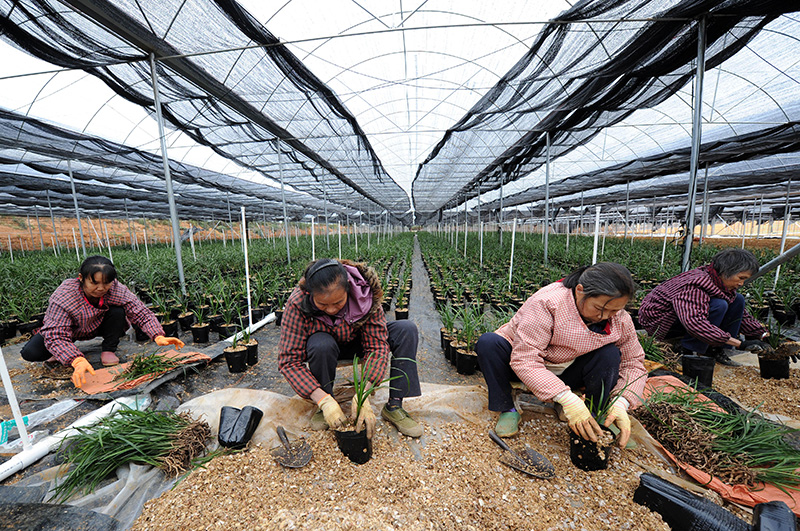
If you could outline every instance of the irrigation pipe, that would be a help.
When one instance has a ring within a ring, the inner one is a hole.
[[[244,330],[239,332],[223,340],[224,341],[232,344],[235,337],[238,342],[242,337],[244,332],[246,331],[251,334],[267,324],[268,324],[276,320],[276,316],[274,312],[271,313],[261,320],[251,325]]]
[[[78,428],[87,427],[110,415],[124,407],[132,408],[141,410],[148,406],[150,402],[149,396],[138,396],[124,397],[112,401],[100,408],[82,417],[66,428],[53,435],[47,437],[38,443],[14,456],[0,465],[0,482],[14,474],[26,468],[54,450],[60,445],[63,439],[78,432]],[[22,428],[19,434],[27,441],[27,435],[22,433]],[[24,425],[18,423],[18,429]]]

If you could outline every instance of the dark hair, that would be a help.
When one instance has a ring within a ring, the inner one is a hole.
[[[749,251],[735,248],[729,248],[719,252],[711,259],[711,265],[721,277],[731,277],[739,273],[747,271],[754,275],[759,269],[759,263],[755,256]]]
[[[335,285],[349,291],[348,273],[343,264],[337,260],[324,258],[312,262],[306,267],[299,285],[307,294],[301,301],[299,307],[304,314],[310,315],[320,313],[311,300],[313,294],[325,292]]]
[[[84,260],[80,267],[79,273],[84,281],[88,278],[94,279],[94,275],[98,272],[102,274],[104,282],[108,283],[112,282],[116,279],[117,275],[114,265],[108,258],[99,255],[89,257]]]
[[[619,264],[611,262],[602,262],[589,266],[584,266],[577,269],[562,280],[564,286],[574,290],[577,285],[581,284],[586,297],[608,296],[612,298],[625,297],[629,299],[633,297],[638,287],[634,281],[628,269]]]

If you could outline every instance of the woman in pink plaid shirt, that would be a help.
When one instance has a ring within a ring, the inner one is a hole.
[[[528,299],[510,321],[493,333],[482,334],[476,345],[480,366],[488,386],[490,410],[500,412],[495,432],[503,438],[517,434],[520,416],[514,407],[510,382],[517,376],[539,400],[556,402],[561,406],[571,429],[583,438],[596,441],[602,430],[582,399],[571,390],[584,387],[586,396],[596,405],[612,399],[604,425],[614,423],[620,430],[619,445],[624,447],[630,435],[630,421],[627,414],[628,407],[639,405],[645,382],[644,354],[630,316],[623,309],[637,289],[629,271],[624,266],[614,263],[598,263],[575,271],[565,278],[540,289]]]

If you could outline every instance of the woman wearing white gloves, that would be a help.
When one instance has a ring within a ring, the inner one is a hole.
[[[493,333],[483,334],[476,345],[480,367],[488,386],[490,410],[500,412],[495,432],[503,438],[517,434],[520,415],[513,406],[510,381],[515,377],[519,378],[538,399],[559,403],[572,430],[585,439],[596,440],[602,431],[583,399],[572,391],[583,388],[588,402],[602,405],[611,397],[612,402],[604,422],[605,427],[614,424],[620,429],[619,445],[625,447],[630,435],[630,423],[627,410],[639,404],[645,382],[644,354],[631,319],[624,307],[635,294],[636,285],[625,267],[615,263],[598,263],[575,271],[565,278],[540,289],[527,300],[510,321]]]

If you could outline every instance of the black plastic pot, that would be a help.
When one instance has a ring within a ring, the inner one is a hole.
[[[230,373],[240,373],[245,371],[247,367],[247,347],[238,344],[236,347],[228,347],[224,349],[225,359]]]
[[[255,323],[263,319],[264,315],[265,315],[261,309],[257,307],[251,309],[251,311],[253,323]],[[245,314],[246,316],[246,311]]]
[[[251,339],[249,343],[245,345],[247,348],[247,365],[250,366],[254,365],[258,363],[258,343],[255,339]]]
[[[195,317],[193,313],[185,313],[187,314],[182,314],[178,316],[178,322],[182,331],[185,332],[191,330],[191,325],[195,322]]]
[[[409,315],[409,310],[406,308],[402,309],[395,309],[395,319],[398,320],[407,320]]]
[[[250,440],[259,423],[263,416],[263,412],[255,407],[249,406],[240,409],[229,406],[222,406],[220,413],[220,417],[218,439],[221,446],[234,449],[241,449],[245,447]]]
[[[450,350],[448,359],[454,367],[455,366],[458,358],[457,351],[459,349],[465,348],[466,346],[464,343],[454,340],[450,342]]]
[[[234,324],[221,324],[217,326],[220,341],[232,336],[238,331],[238,325]]]
[[[473,351],[469,351],[462,349],[458,349],[456,352],[457,357],[456,364],[456,369],[459,374],[466,375],[474,374],[478,361],[476,353]]]
[[[178,333],[178,324],[177,320],[172,320],[170,321],[161,323],[164,330],[165,336],[170,337],[177,337]]]
[[[607,446],[603,446],[593,441],[584,439],[580,436],[568,429],[568,434],[570,438],[570,457],[573,464],[583,470],[588,471],[605,470],[608,466],[610,457],[614,446],[613,442]],[[601,426],[604,431],[613,434],[609,428]]]
[[[282,317],[283,313],[283,310],[275,310],[276,319],[275,324],[276,322],[276,326],[281,326]]]
[[[18,321],[16,320],[8,320],[0,322],[0,341],[11,338],[15,337],[17,329]]]
[[[787,504],[781,501],[773,501],[759,504],[754,507],[753,516],[753,531],[796,531],[797,527],[797,519]]]
[[[747,523],[708,499],[703,498],[652,474],[646,473],[640,476],[640,484],[634,493],[633,500],[637,503],[659,513],[670,528],[677,530],[731,531],[751,531],[752,527]]]
[[[150,338],[147,333],[146,333],[136,326],[134,326],[135,335],[135,339],[137,342],[148,341],[150,340]]]
[[[208,320],[211,326],[212,331],[218,332],[219,325],[223,323],[223,316],[219,314],[208,316]]]
[[[360,432],[350,431],[334,431],[339,449],[341,450],[343,454],[356,464],[364,464],[372,457],[372,441],[367,436],[366,428]]]
[[[790,362],[789,358],[779,359],[770,359],[762,357],[758,357],[760,372],[763,379],[788,379],[790,376]]]
[[[448,344],[450,340],[449,338],[449,334],[447,328],[443,327],[440,330],[440,339],[441,347],[443,350],[446,348],[447,342]]]
[[[383,311],[387,313],[390,309],[391,305],[391,300],[386,300],[388,299],[384,298],[381,303]]]
[[[42,326],[42,322],[34,320],[23,323],[18,323],[17,327],[21,335],[31,333]]]
[[[209,343],[210,324],[205,322],[202,326],[194,325],[190,326],[191,334],[192,332],[193,343]]]
[[[685,376],[692,380],[696,380],[696,388],[711,388],[713,383],[713,376],[715,364],[715,359],[711,357],[692,355],[682,355],[682,371]]]
[[[271,313],[272,309],[271,305],[269,304],[261,304],[260,303],[259,308],[262,312],[262,316],[265,317]]]
[[[780,310],[773,310],[773,316],[782,326],[786,327],[790,327],[795,323],[796,317],[794,313],[785,309]]]

